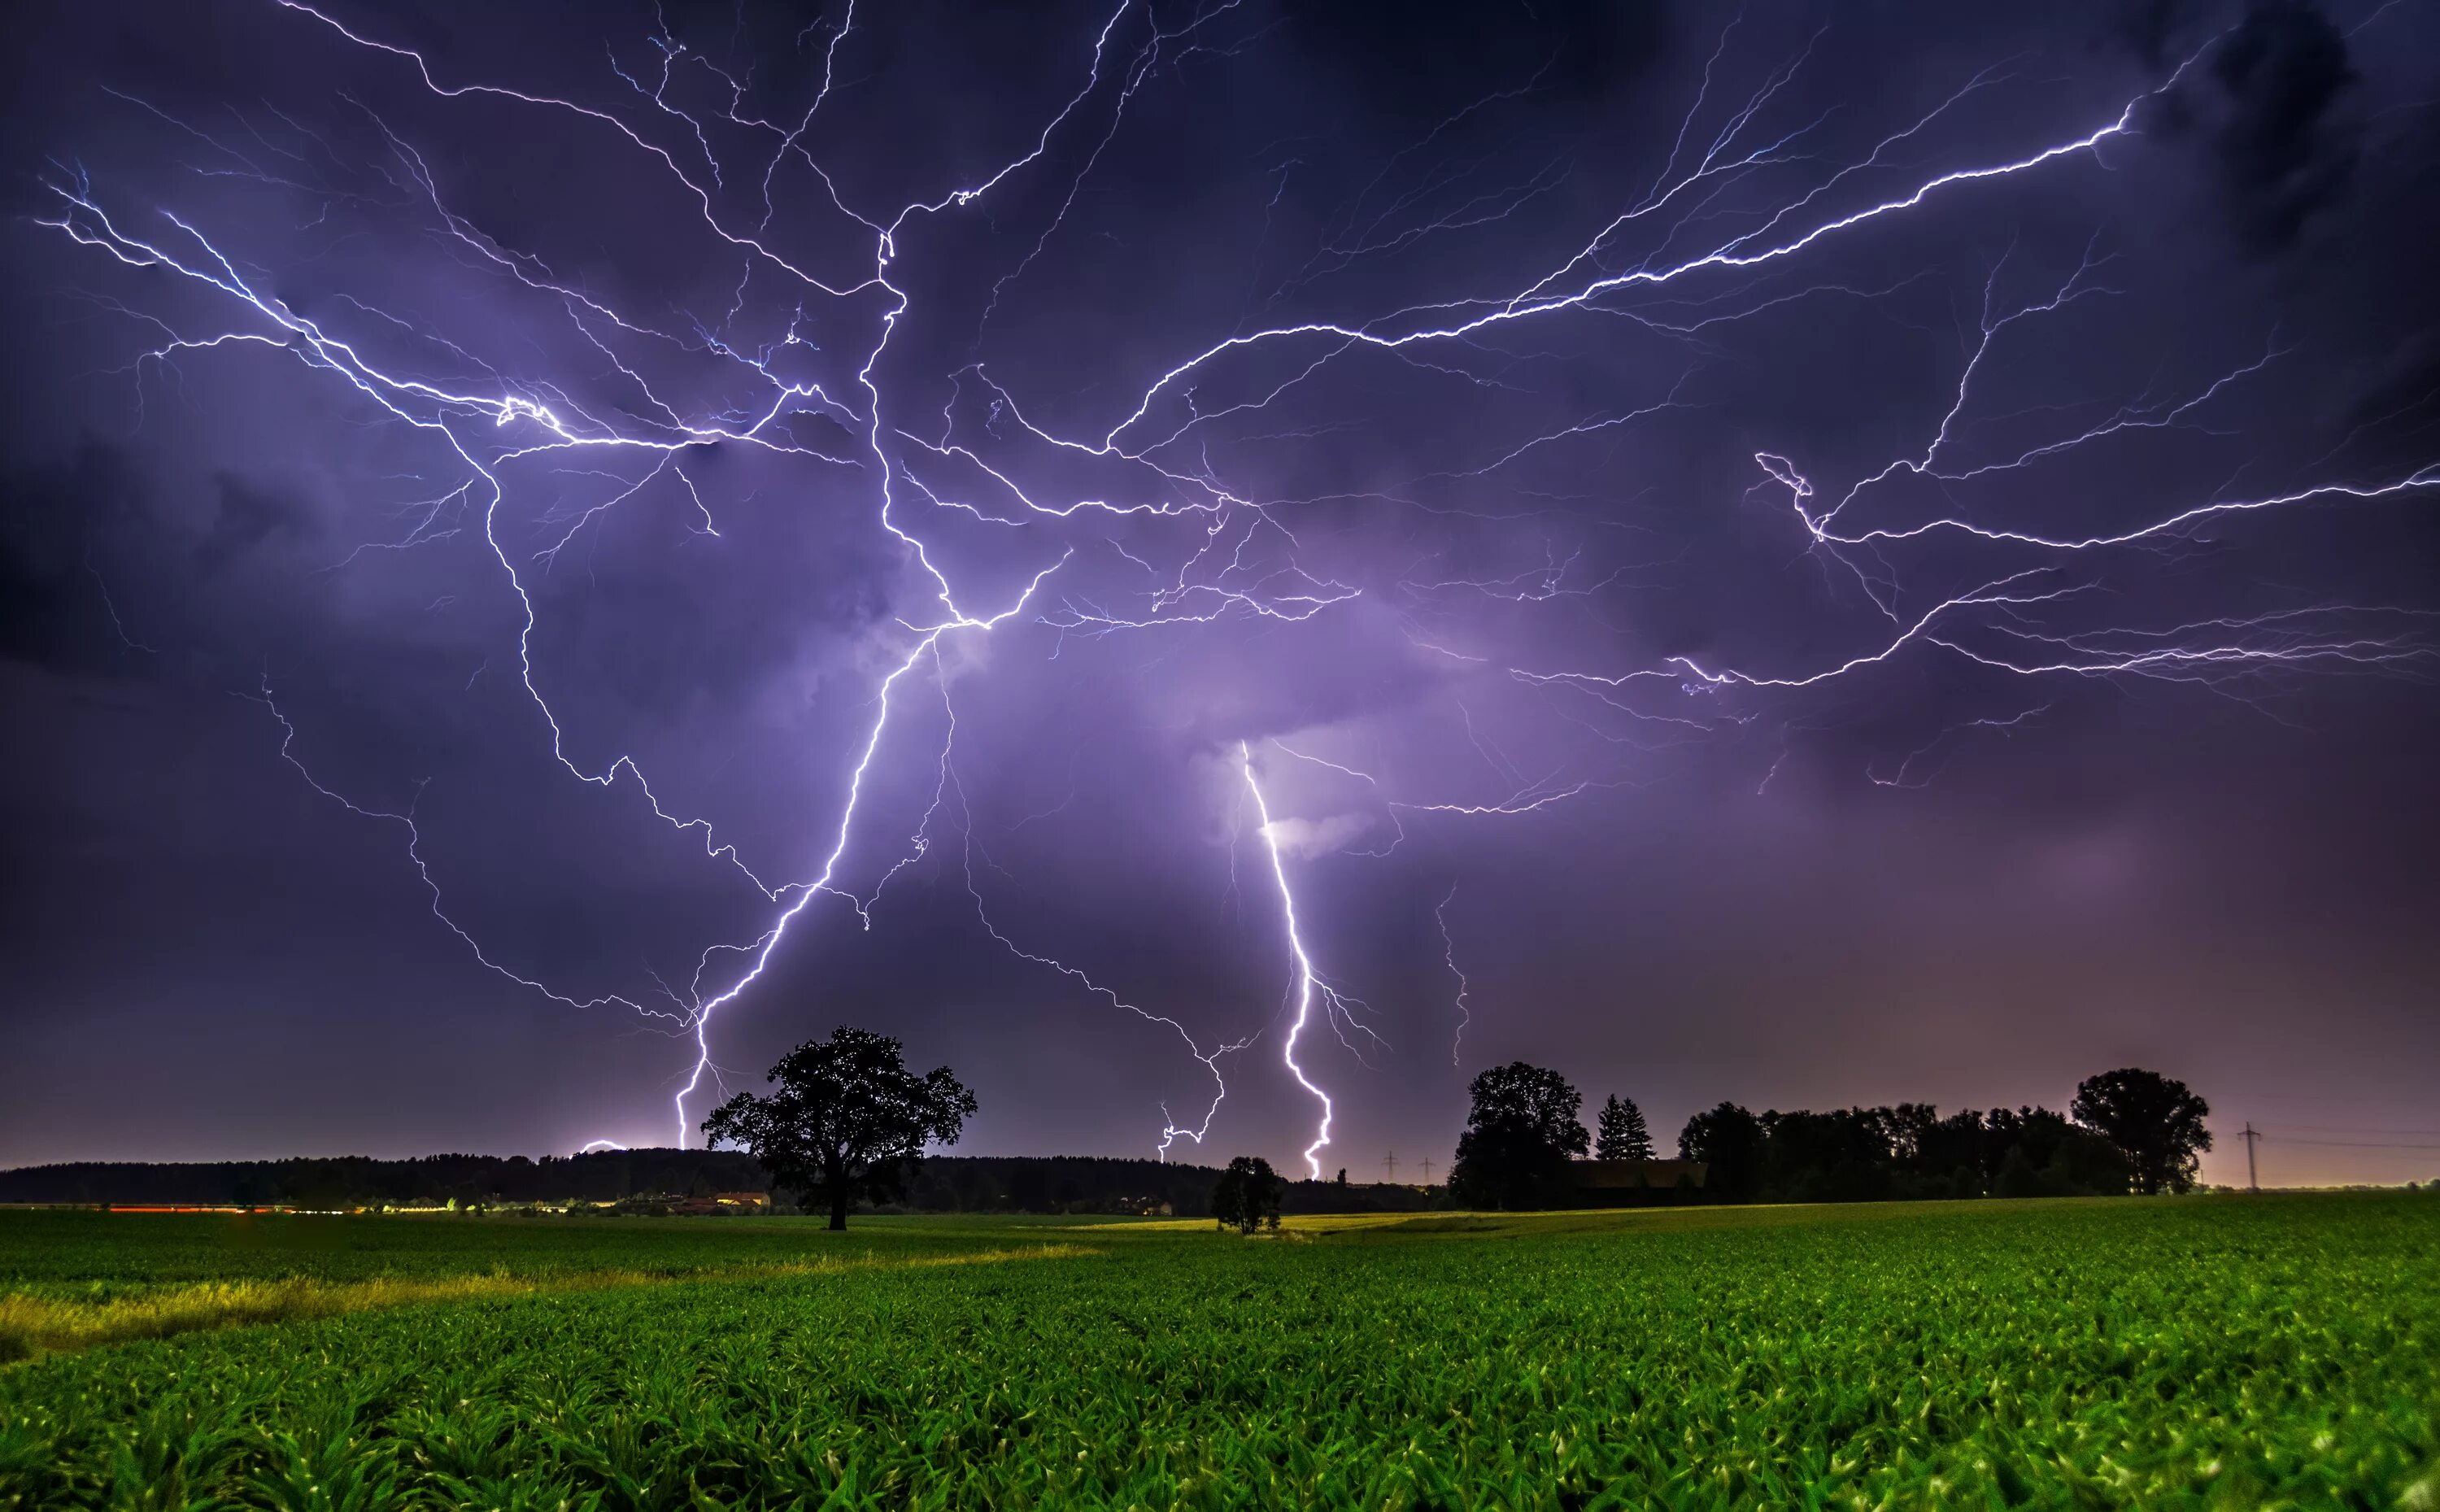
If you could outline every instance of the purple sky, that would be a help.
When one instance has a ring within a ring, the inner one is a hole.
[[[1175,5],[1087,9],[397,6],[211,3],[43,17],[8,65],[6,533],[0,533],[0,695],[8,701],[0,1161],[663,1144],[793,1044],[846,1020],[887,1030],[977,1089],[973,1152],[1262,1153],[1294,1170],[1333,1100],[1322,1170],[1446,1160],[1475,1071],[1520,1056],[1641,1100],[1662,1137],[1710,1105],[2065,1104],[2081,1075],[2135,1063],[2187,1079],[2215,1107],[2210,1179],[2241,1179],[2248,1119],[2272,1182],[2440,1174],[2440,950],[2430,757],[2440,729],[2440,304],[2426,261],[2440,223],[2440,19],[2414,6],[1752,7]]]

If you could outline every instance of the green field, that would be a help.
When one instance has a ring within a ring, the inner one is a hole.
[[[792,1219],[289,1218],[0,1213],[0,1271],[24,1359],[0,1367],[0,1507],[240,1505],[275,1507],[1196,1506],[2440,1507],[2440,1200],[2422,1194],[1696,1210],[1505,1218],[1451,1216],[1294,1227],[1279,1239],[1238,1240],[1195,1225],[867,1219],[841,1235]],[[74,1324],[143,1317],[175,1336],[77,1348]],[[209,1295],[290,1299],[293,1310],[213,1315]],[[232,1315],[302,1320],[223,1327]]]

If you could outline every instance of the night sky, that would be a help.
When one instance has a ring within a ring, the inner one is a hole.
[[[2440,1173],[2440,809],[2431,799],[2440,718],[2440,12],[2417,4],[1315,6],[506,5],[182,3],[39,8],[9,59],[0,693],[7,702],[0,1161],[570,1149],[668,1143],[796,1042],[854,1021],[955,1068],[982,1101],[961,1150],[1301,1158],[1332,1098],[1325,1172],[1446,1161],[1476,1071],[1520,1056],[1641,1100],[1663,1142],[1699,1107],[2066,1103],[2080,1076],[2131,1063],[2186,1078],[2216,1109],[2207,1179],[2242,1179],[2241,1124],[2266,1128],[2265,1180],[2400,1179]]]

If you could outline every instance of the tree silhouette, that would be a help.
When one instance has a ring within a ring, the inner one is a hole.
[[[1552,1197],[1570,1155],[1584,1155],[1590,1142],[1578,1118],[1581,1095],[1557,1072],[1520,1061],[1480,1072],[1470,1085],[1472,1103],[1465,1132],[1461,1136],[1448,1179],[1452,1194],[1468,1206],[1510,1210],[1536,1206]]]
[[[1692,1117],[1678,1138],[1679,1158],[1707,1162],[1706,1188],[1717,1201],[1751,1200],[1761,1187],[1766,1151],[1766,1133],[1762,1121],[1742,1106],[1724,1102],[1711,1110]]]
[[[2210,1106],[2183,1083],[2145,1070],[2127,1067],[2081,1081],[2070,1111],[2077,1121],[2106,1137],[2126,1158],[2137,1191],[2149,1194],[2190,1191],[2196,1179],[2199,1152],[2212,1148],[2212,1137],[2204,1124]]]
[[[1606,1100],[1598,1118],[1598,1133],[1594,1147],[1598,1159],[1606,1161],[1648,1161],[1654,1159],[1654,1149],[1645,1121],[1637,1105],[1613,1093]]]
[[[1211,1202],[1211,1212],[1221,1228],[1235,1227],[1241,1234],[1250,1234],[1263,1226],[1277,1230],[1285,1184],[1263,1158],[1241,1156],[1233,1159],[1213,1188]]]
[[[952,1145],[977,1107],[976,1098],[943,1066],[920,1078],[905,1070],[900,1040],[843,1025],[827,1040],[809,1041],[789,1053],[768,1074],[779,1089],[766,1097],[741,1092],[713,1111],[702,1125],[709,1144],[733,1143],[752,1153],[779,1185],[799,1190],[808,1205],[829,1205],[832,1230],[843,1230],[854,1200],[886,1201],[902,1194],[927,1141]]]

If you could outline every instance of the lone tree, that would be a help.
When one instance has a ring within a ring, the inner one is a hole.
[[[843,1230],[854,1200],[882,1201],[902,1196],[927,1142],[953,1144],[978,1106],[974,1096],[943,1066],[920,1078],[905,1070],[900,1040],[844,1025],[826,1040],[809,1041],[789,1053],[768,1074],[779,1089],[766,1097],[741,1092],[711,1112],[701,1126],[710,1146],[730,1143],[752,1153],[778,1185],[798,1190],[812,1206],[828,1202],[832,1230]]]
[[[1260,1228],[1278,1229],[1285,1183],[1263,1158],[1243,1156],[1234,1158],[1215,1184],[1211,1200],[1211,1211],[1221,1228],[1235,1227],[1241,1234],[1250,1234]]]
[[[2204,1124],[2210,1106],[2183,1083],[2146,1070],[2126,1068],[2090,1077],[2079,1084],[2071,1110],[2076,1121],[2102,1134],[2126,1158],[2137,1191],[2146,1194],[2190,1192],[2197,1177],[2199,1152],[2212,1149],[2213,1138]]]
[[[1590,1140],[1577,1118],[1582,1097],[1558,1072],[1519,1061],[1480,1072],[1470,1085],[1472,1103],[1465,1132],[1461,1136],[1448,1179],[1451,1192],[1462,1202],[1476,1208],[1518,1209],[1546,1202],[1564,1174],[1570,1157],[1586,1153]]]
[[[1598,1118],[1598,1133],[1594,1147],[1597,1158],[1604,1161],[1649,1161],[1654,1159],[1654,1148],[1644,1118],[1634,1101],[1611,1094],[1603,1106]]]

